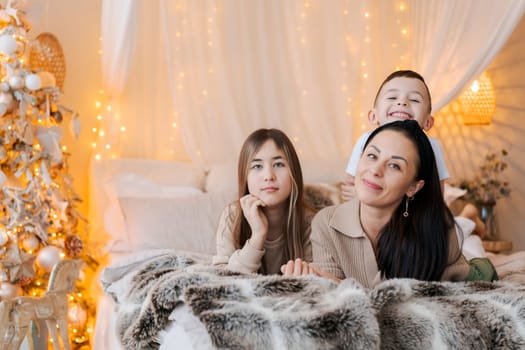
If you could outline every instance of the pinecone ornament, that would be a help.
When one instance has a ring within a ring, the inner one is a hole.
[[[72,258],[77,258],[75,257],[79,256],[83,249],[83,244],[82,240],[78,237],[74,235],[71,235],[66,238],[64,243],[65,245],[65,250],[67,255]]]

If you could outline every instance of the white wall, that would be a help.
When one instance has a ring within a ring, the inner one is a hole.
[[[501,199],[498,203],[496,209],[501,238],[513,240],[514,250],[525,250],[525,188],[522,181],[525,177],[525,24],[524,16],[502,50],[491,64],[487,70],[491,78],[496,91],[496,109],[492,124],[485,126],[463,126],[460,117],[451,114],[445,115],[438,113],[436,117],[436,122],[432,132],[442,143],[448,167],[453,177],[457,179],[467,177],[473,173],[488,150],[499,152],[503,148],[510,152],[506,159],[510,165],[504,174],[510,182],[512,190],[511,197]]]

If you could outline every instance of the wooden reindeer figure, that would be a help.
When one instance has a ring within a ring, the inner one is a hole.
[[[81,261],[65,259],[58,262],[53,269],[51,273],[47,291],[42,297],[32,297],[24,296],[2,301],[0,305],[0,350],[18,350],[30,327],[31,321],[35,321],[44,320],[53,341],[53,346],[55,350],[60,349],[60,345],[57,332],[58,327],[64,350],[70,350],[67,321],[68,305],[68,301],[67,294],[73,291],[73,288],[79,272]]]

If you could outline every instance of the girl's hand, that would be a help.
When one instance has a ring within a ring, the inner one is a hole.
[[[292,260],[288,261],[288,263],[281,266],[281,272],[286,276],[299,276],[311,274],[318,275],[315,270],[314,266],[307,262],[306,262],[299,258],[295,259],[297,260]]]
[[[355,197],[355,187],[354,176],[347,174],[347,176],[344,182],[342,183],[341,188],[341,197],[342,201],[347,201]]]
[[[341,280],[332,274],[314,265],[314,264],[303,261],[299,258],[297,259],[288,261],[288,263],[281,266],[281,272],[286,276],[291,276],[314,275],[319,276],[325,278],[331,279],[336,282],[339,283]]]
[[[262,250],[266,237],[268,230],[268,221],[266,216],[261,209],[267,205],[260,199],[253,195],[249,194],[244,196],[240,200],[240,205],[242,209],[243,214],[248,222],[252,231],[252,235],[250,239],[250,243],[256,248]]]

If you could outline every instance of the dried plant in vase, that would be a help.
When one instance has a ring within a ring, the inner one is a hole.
[[[497,227],[494,215],[494,207],[499,199],[510,196],[511,191],[509,183],[501,175],[509,165],[503,158],[507,156],[508,152],[503,148],[500,153],[492,152],[487,153],[483,161],[480,165],[477,173],[469,180],[461,180],[459,187],[468,190],[464,197],[465,199],[475,204],[480,211],[481,218],[487,226],[488,236],[489,239],[497,239]]]

